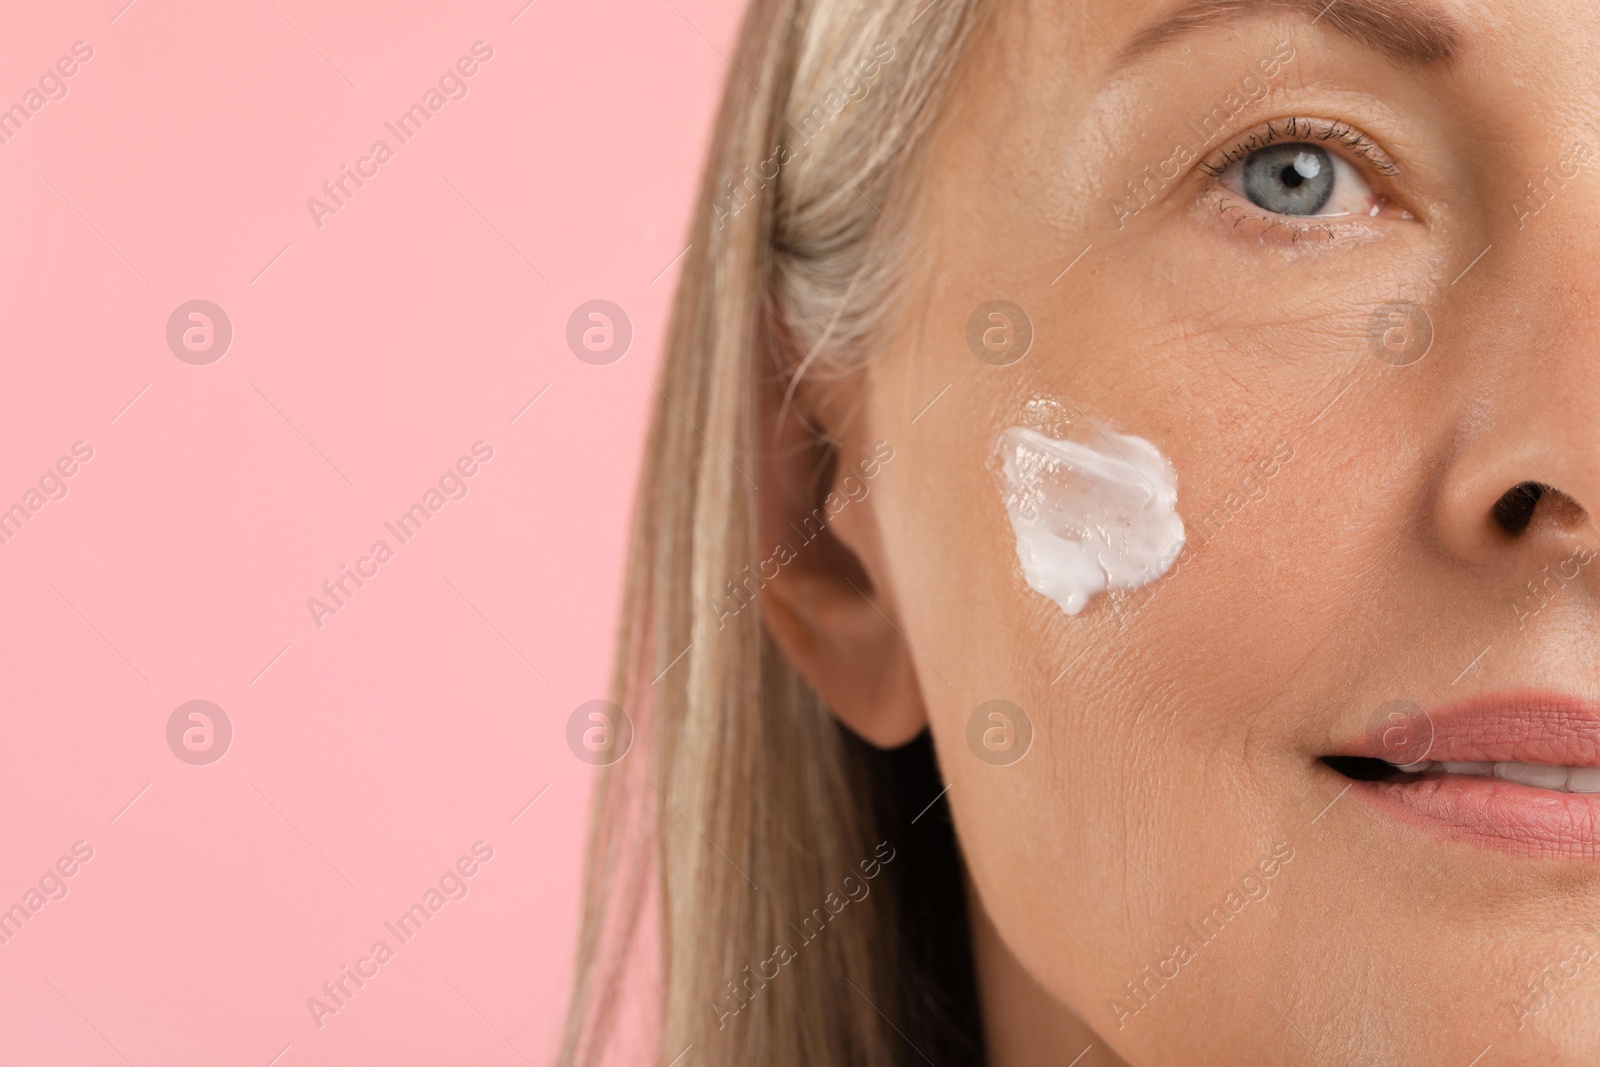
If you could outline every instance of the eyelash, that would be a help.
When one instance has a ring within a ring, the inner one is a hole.
[[[1231,164],[1268,145],[1284,142],[1331,142],[1344,146],[1350,153],[1362,158],[1377,172],[1387,177],[1394,177],[1400,172],[1372,139],[1348,124],[1334,120],[1314,120],[1293,117],[1266,123],[1262,128],[1224,152],[1215,164],[1208,161],[1200,164],[1199,169],[1214,178],[1220,177]]]

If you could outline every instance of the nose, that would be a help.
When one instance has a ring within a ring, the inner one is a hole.
[[[1447,356],[1458,364],[1448,372],[1441,403],[1461,412],[1456,447],[1439,484],[1434,512],[1438,535],[1449,551],[1468,563],[1539,566],[1600,546],[1600,320],[1600,287],[1568,231],[1553,227],[1544,244],[1530,238],[1479,279],[1480,293],[1463,296],[1477,306],[1460,320],[1464,329]],[[1600,232],[1600,204],[1592,212],[1590,232]]]

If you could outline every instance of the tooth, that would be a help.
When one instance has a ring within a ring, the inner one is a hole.
[[[1564,767],[1516,762],[1497,762],[1494,766],[1494,775],[1505,780],[1525,785],[1554,790],[1561,790],[1566,786],[1568,769]]]
[[[1464,762],[1440,761],[1436,766],[1442,771],[1448,774],[1468,776],[1491,776],[1494,772],[1494,764],[1487,762]]]
[[[1570,767],[1567,772],[1567,790],[1574,793],[1600,793],[1600,767]]]
[[[1431,761],[1424,760],[1417,763],[1402,765],[1396,765],[1398,770],[1405,773],[1424,773],[1433,765]]]

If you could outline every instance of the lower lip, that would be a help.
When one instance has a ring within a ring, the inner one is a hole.
[[[1485,845],[1521,855],[1568,860],[1600,860],[1600,794],[1575,794],[1542,789],[1490,777],[1440,775],[1407,782],[1353,782],[1350,791],[1398,821],[1443,834],[1453,840]]]

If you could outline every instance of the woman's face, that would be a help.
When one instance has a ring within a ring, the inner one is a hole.
[[[874,580],[907,642],[978,903],[1020,971],[1130,1063],[1591,1063],[1600,1011],[1600,797],[1560,791],[1564,766],[1600,766],[1600,683],[1592,509],[1600,505],[1600,64],[1600,8],[1561,0],[1075,1],[1000,5],[948,105],[918,184],[922,212],[903,231],[921,292],[899,341],[874,362],[851,442],[888,441],[896,455],[872,491]],[[995,464],[995,441],[1007,427],[1037,424],[1038,403],[1151,442],[1172,464],[1188,541],[1175,566],[1145,589],[1098,594],[1075,616],[1026,584]],[[1032,346],[1008,363],[1003,332],[982,360],[968,342],[969,319],[988,301],[1010,301],[1032,322]],[[1033,735],[1020,761],[968,737],[974,711],[993,699],[1015,704]],[[1496,762],[1533,764],[1526,783],[1472,774]],[[1472,765],[1396,776],[1384,765],[1426,761]],[[1521,483],[1550,486],[1529,516]]]

